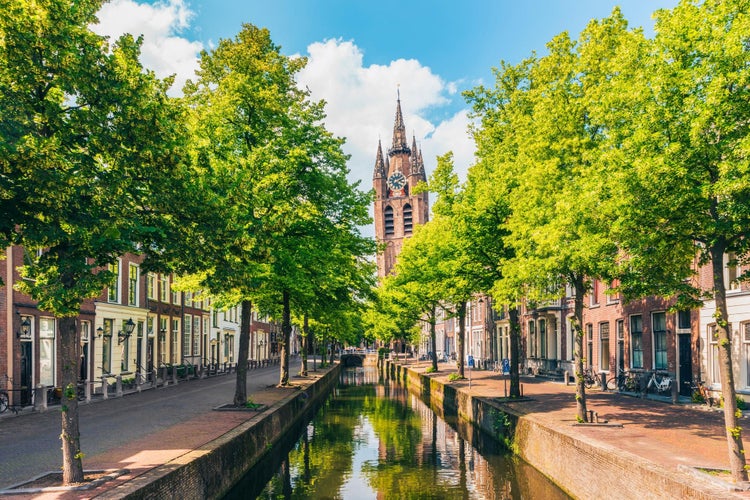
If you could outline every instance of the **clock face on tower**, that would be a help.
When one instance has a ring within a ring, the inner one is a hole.
[[[389,188],[393,190],[393,191],[397,191],[403,189],[407,181],[403,173],[399,172],[395,172],[389,177],[387,181]]]

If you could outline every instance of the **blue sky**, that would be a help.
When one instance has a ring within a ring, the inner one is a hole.
[[[429,176],[437,156],[453,150],[456,170],[462,178],[473,161],[474,146],[466,130],[470,120],[461,91],[483,84],[492,85],[492,70],[503,60],[515,64],[535,51],[543,55],[546,43],[565,30],[575,39],[590,19],[607,17],[618,4],[632,27],[643,27],[649,36],[653,31],[652,13],[659,8],[673,8],[678,0],[513,0],[413,1],[313,0],[112,0],[100,10],[98,32],[114,36],[126,32],[144,36],[142,61],[161,76],[178,75],[171,93],[179,96],[183,82],[193,76],[200,50],[210,50],[222,38],[234,38],[244,22],[268,28],[275,43],[288,55],[308,56],[308,65],[298,76],[299,83],[309,88],[313,98],[327,101],[327,128],[346,139],[345,151],[350,154],[350,180],[360,181],[363,189],[370,189],[378,139],[387,147],[391,138],[397,87],[400,92],[406,127],[422,149]]]

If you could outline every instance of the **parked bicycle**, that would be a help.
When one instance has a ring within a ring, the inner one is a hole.
[[[593,387],[598,383],[596,374],[593,372],[592,368],[586,368],[583,373],[583,378],[584,384],[587,389],[591,389]]]
[[[617,372],[607,379],[607,390],[617,390],[621,392],[638,392],[638,387],[639,373],[618,369]]]
[[[0,390],[0,413],[3,413],[8,410],[9,406],[9,397],[7,391],[3,390]]]
[[[672,384],[672,380],[670,376],[665,374],[659,374],[654,370],[648,380],[648,383],[645,390],[646,393],[653,387],[659,394],[671,391]]]
[[[715,398],[712,391],[705,385],[704,381],[698,381],[691,384],[692,397],[692,401],[696,403],[706,404],[710,407],[713,407],[715,402]]]

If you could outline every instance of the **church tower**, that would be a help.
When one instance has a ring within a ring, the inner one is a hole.
[[[402,246],[404,238],[411,237],[414,226],[428,221],[429,201],[427,191],[413,195],[413,188],[421,181],[427,182],[421,150],[417,149],[415,137],[413,135],[411,148],[407,142],[399,96],[397,100],[396,116],[394,125],[392,145],[384,156],[380,140],[378,144],[373,179],[375,194],[374,215],[376,239],[379,245],[385,243],[385,249],[377,255],[378,278],[382,278],[391,272]]]

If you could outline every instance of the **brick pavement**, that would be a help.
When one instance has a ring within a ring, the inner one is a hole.
[[[95,498],[126,482],[134,480],[145,473],[159,466],[177,465],[193,455],[194,451],[244,423],[258,418],[259,412],[203,410],[189,419],[155,429],[127,442],[84,458],[84,467],[86,471],[103,470],[118,471],[121,475],[88,490],[63,490],[53,491],[49,488],[24,494],[15,493],[8,497],[15,499],[76,499]],[[289,395],[291,388],[277,389],[273,384],[268,385],[268,373],[261,379],[257,373],[249,372],[248,394],[254,402],[270,406]],[[311,384],[329,370],[319,370],[306,378],[293,377],[291,381],[293,385],[304,387]],[[184,382],[169,389],[187,392],[195,390],[195,383]],[[102,401],[93,404],[102,410],[110,403],[114,403],[117,399]],[[24,419],[42,415],[27,412],[12,418]],[[271,381],[278,380],[278,368],[270,373]],[[10,490],[5,490],[0,493],[11,495]],[[17,478],[19,483],[30,478]],[[157,413],[151,418],[160,418]],[[59,448],[54,451],[59,455]]]

